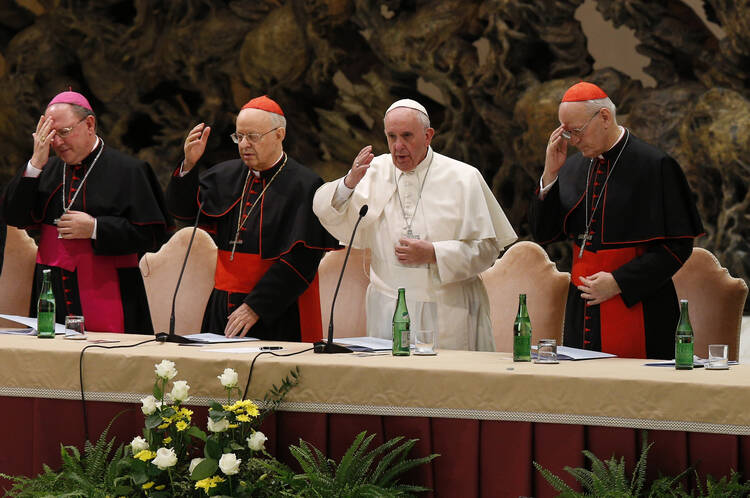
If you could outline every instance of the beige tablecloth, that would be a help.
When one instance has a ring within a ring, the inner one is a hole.
[[[727,371],[678,371],[669,367],[647,367],[644,360],[618,359],[562,361],[555,366],[513,362],[507,353],[444,351],[433,357],[360,356],[353,354],[323,355],[310,351],[290,357],[261,356],[256,363],[248,397],[257,399],[298,365],[301,372],[301,384],[290,392],[283,409],[295,411],[443,417],[581,424],[739,434],[750,434],[750,366],[734,365]],[[224,344],[199,347],[149,343],[132,348],[112,349],[88,349],[84,355],[83,370],[86,399],[135,402],[150,393],[154,382],[154,365],[164,359],[173,360],[179,373],[175,379],[188,381],[192,404],[206,404],[212,399],[224,399],[225,394],[217,378],[227,366],[237,370],[243,390],[255,353],[210,352],[221,347],[238,349],[263,345],[284,345],[283,354],[310,348],[309,344],[267,342]],[[75,399],[80,397],[79,360],[82,348],[91,343],[61,339],[45,340],[23,336],[0,335],[0,396],[12,396]],[[120,339],[119,346],[150,339],[146,336],[111,334],[89,334],[93,338]]]

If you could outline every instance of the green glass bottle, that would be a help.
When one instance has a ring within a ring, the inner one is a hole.
[[[37,324],[38,338],[55,338],[55,298],[52,290],[51,277],[51,269],[43,269],[43,278],[41,290],[39,295],[37,313]]]
[[[404,288],[398,288],[398,299],[392,322],[392,331],[393,337],[392,354],[395,356],[410,356],[410,319],[407,308]]]
[[[688,313],[688,301],[684,299],[680,301],[681,312],[680,310],[680,317],[676,331],[675,346],[675,365],[676,369],[693,369],[694,341],[694,336]]]
[[[514,323],[513,362],[526,362],[531,361],[531,335],[532,329],[526,305],[526,294],[519,294],[519,302],[517,315]]]

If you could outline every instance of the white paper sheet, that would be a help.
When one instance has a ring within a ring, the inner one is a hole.
[[[15,315],[4,314],[0,314],[0,318],[3,318],[26,326],[32,328],[32,331],[27,333],[30,335],[37,335],[36,327],[37,323],[37,318],[33,316],[33,318]],[[64,324],[55,323],[55,334],[60,335],[65,334],[65,329]],[[10,331],[8,332],[4,332],[0,330],[0,333],[14,333],[18,334],[19,332],[14,332]]]

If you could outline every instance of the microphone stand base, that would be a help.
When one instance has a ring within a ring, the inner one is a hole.
[[[155,336],[155,340],[162,343],[166,342],[175,343],[191,343],[196,342],[185,337],[178,335],[174,334],[162,333],[157,333]]]
[[[354,351],[345,346],[331,342],[323,341],[319,341],[314,343],[314,353],[325,353],[329,354],[344,353],[352,353]]]

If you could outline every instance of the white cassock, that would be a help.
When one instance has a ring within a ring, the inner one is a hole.
[[[430,146],[424,160],[411,172],[402,172],[395,167],[389,153],[374,158],[366,174],[353,191],[343,184],[343,178],[325,184],[317,189],[312,207],[324,227],[344,244],[348,244],[361,207],[367,203],[368,210],[359,227],[352,246],[360,249],[371,248],[370,284],[367,291],[367,331],[370,336],[392,339],[391,325],[399,287],[405,287],[412,330],[431,328],[437,331],[439,348],[450,349],[495,351],[495,346],[489,314],[489,303],[486,291],[478,274],[491,266],[505,247],[517,239],[516,235],[495,197],[476,168],[434,152]],[[433,242],[437,263],[409,267],[398,262],[394,249],[400,238],[406,237],[409,227],[414,237]]]

